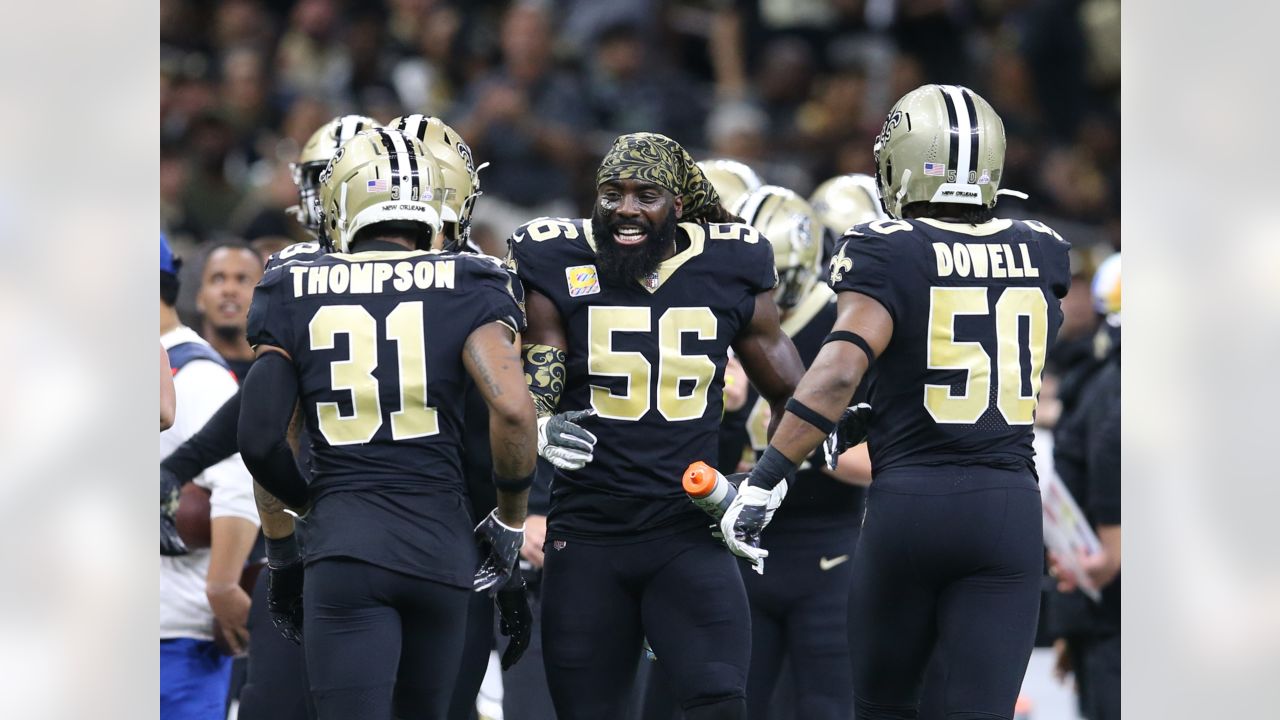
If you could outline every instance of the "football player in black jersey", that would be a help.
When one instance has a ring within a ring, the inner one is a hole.
[[[305,668],[301,650],[269,627],[267,573],[260,573],[255,583],[249,620],[250,636],[244,685],[231,691],[239,693],[239,719],[244,720],[305,720],[316,717],[306,687]],[[181,486],[208,468],[237,452],[236,432],[242,397],[238,390],[209,420],[205,426],[161,462],[161,554],[180,554],[186,551],[172,522]],[[302,148],[298,161],[291,166],[293,178],[299,192],[299,204],[289,210],[295,219],[313,236],[318,234],[318,215],[319,175],[338,148],[360,131],[380,126],[375,119],[358,115],[344,115],[332,119],[314,132]],[[270,256],[266,262],[266,271],[284,263],[316,259],[326,252],[319,242],[304,242],[291,245]],[[304,461],[308,444],[304,432],[299,438],[300,462]],[[261,556],[256,546],[255,560]]]
[[[173,516],[181,487],[209,467],[237,452],[236,425],[239,416],[241,395],[238,391],[210,419],[203,428],[161,462],[161,554],[184,554],[185,549],[173,526]],[[358,133],[379,126],[376,120],[362,115],[342,115],[334,118],[315,131],[304,145],[297,162],[291,165],[292,176],[299,193],[299,204],[288,210],[309,234],[319,237],[318,201],[319,197],[319,175],[339,148]],[[283,263],[317,259],[332,247],[326,247],[328,240],[293,244],[270,256],[266,263],[264,273]]]
[[[312,696],[321,718],[441,717],[448,708],[461,651],[470,589],[495,591],[510,578],[522,541],[526,499],[536,459],[536,429],[516,350],[523,323],[507,274],[498,262],[475,255],[432,252],[442,246],[442,177],[437,161],[415,139],[393,130],[364,131],[342,146],[321,175],[320,230],[339,252],[269,270],[255,293],[249,332],[259,356],[246,379],[238,435],[242,455],[265,493],[259,496],[272,583],[293,590],[273,595],[292,603],[276,610],[284,627],[303,634]],[[498,507],[472,531],[461,464],[462,389],[469,375],[488,403]],[[286,427],[299,399],[312,442],[312,483],[304,484],[285,441]],[[307,514],[307,547],[304,559],[293,537],[293,521],[283,503]]]
[[[468,608],[467,637],[447,718],[451,720],[469,720],[475,715],[476,699],[488,667],[490,652],[494,644],[494,605],[499,609],[499,632],[510,637],[501,659],[502,670],[511,671],[515,663],[531,651],[519,668],[504,674],[503,706],[511,709],[513,718],[521,713],[549,712],[550,702],[539,668],[533,667],[540,664],[540,644],[533,639],[533,612],[521,582],[513,582],[499,592],[493,603],[483,594],[474,595]],[[456,131],[437,117],[413,114],[392,119],[387,126],[418,139],[440,164],[445,194],[441,207],[446,250],[481,254],[480,248],[470,239],[472,214],[481,192],[478,171],[486,165],[476,165],[472,151]],[[496,505],[492,480],[487,405],[473,382],[465,390],[464,433],[464,472],[474,519],[484,518]],[[536,515],[545,512],[545,480],[532,489],[526,526],[546,520]],[[535,533],[527,533],[522,558],[542,549]],[[524,307],[523,286],[515,279],[512,285],[519,306]],[[530,571],[521,573],[532,587],[537,587],[537,569],[531,566]]]
[[[923,673],[935,645],[949,672],[945,694],[948,718],[1010,718],[1035,638],[1043,557],[1040,498],[1033,463],[1032,428],[1045,355],[1061,321],[1060,301],[1070,284],[1067,243],[1042,223],[994,218],[1005,148],[1003,124],[986,101],[964,87],[927,85],[908,93],[893,107],[875,144],[878,191],[890,219],[859,226],[846,234],[830,265],[829,283],[839,295],[835,328],[801,383],[769,447],[747,480],[749,488],[767,489],[802,462],[830,432],[865,374],[874,415],[868,439],[874,473],[853,568],[851,643],[858,719],[915,717]],[[759,493],[741,492],[720,524],[731,549],[752,559],[764,554],[757,541],[768,517]]]
[[[708,531],[708,517],[687,499],[679,478],[693,460],[715,461],[726,355],[732,345],[749,377],[779,413],[803,369],[794,348],[781,329],[771,292],[777,281],[770,244],[752,227],[734,222],[692,159],[676,142],[660,134],[638,133],[619,137],[598,169],[596,206],[591,219],[537,219],[519,228],[511,239],[511,261],[525,286],[530,325],[525,340],[525,368],[539,412],[539,452],[556,466],[546,544],[542,607],[544,662],[559,720],[592,720],[622,716],[646,636],[688,718],[744,719],[746,671],[750,648],[747,602],[737,564]]]
[[[792,692],[786,703],[800,718],[846,720],[853,715],[853,693],[846,628],[851,568],[863,498],[862,487],[871,479],[863,445],[848,450],[833,470],[827,469],[821,451],[802,463],[783,503],[760,538],[771,552],[768,573],[742,573],[751,605],[752,653],[747,695],[750,719],[767,719],[784,657],[790,661],[790,684],[783,683],[778,693]],[[781,313],[781,328],[790,336],[804,362],[812,363],[836,317],[835,293],[818,279],[825,223],[809,203],[788,189],[767,185],[741,197],[731,208],[772,243],[780,282],[775,294]],[[752,410],[746,426],[753,450],[762,451],[767,447],[766,426],[769,410],[762,399]],[[878,216],[873,211],[851,219],[839,231]]]

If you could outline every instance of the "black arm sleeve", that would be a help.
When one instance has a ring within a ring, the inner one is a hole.
[[[183,483],[192,480],[208,468],[238,452],[237,429],[241,408],[241,395],[238,390],[210,418],[203,427],[162,461],[161,466],[171,472]]]
[[[254,362],[242,386],[243,397],[238,426],[238,441],[243,461],[257,482],[272,495],[294,508],[304,507],[309,499],[307,486],[299,471],[287,440],[287,431],[297,400],[297,375],[292,363],[280,353],[267,352]]]

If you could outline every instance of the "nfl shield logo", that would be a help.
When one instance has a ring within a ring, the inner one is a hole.
[[[656,271],[649,274],[644,281],[645,286],[650,290],[656,289],[659,281],[659,275]]]

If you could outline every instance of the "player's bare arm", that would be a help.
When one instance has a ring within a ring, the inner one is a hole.
[[[871,359],[862,348],[851,342],[837,340],[826,343],[796,389],[795,400],[833,423],[839,419],[870,365]],[[838,296],[838,314],[832,333],[847,332],[862,338],[876,356],[883,352],[892,337],[893,319],[878,301],[859,293],[845,292]],[[782,417],[770,445],[793,463],[801,463],[829,434],[789,411]]]
[[[536,417],[526,387],[518,347],[519,335],[501,323],[488,323],[472,332],[465,345],[464,364],[489,408],[489,427],[495,478],[514,483],[532,475],[536,467]],[[527,512],[528,486],[521,489],[505,489],[500,486],[497,493],[499,518],[505,525],[518,526],[523,525]]]
[[[829,434],[842,414],[870,364],[871,358],[858,343],[842,340],[826,343],[795,390],[795,395],[782,412],[774,411],[776,426],[769,446],[721,520],[721,528],[726,543],[734,553],[748,559],[759,573],[763,571],[763,560],[769,553],[759,547],[759,533],[769,521],[769,509],[782,502],[776,490],[785,488],[784,480]],[[857,293],[840,293],[833,337],[860,338],[873,355],[879,355],[889,343],[893,328],[892,317],[878,301]],[[751,368],[744,356],[744,366],[750,376]]]
[[[770,405],[771,417],[769,432],[771,437],[783,415],[785,402],[791,397],[804,373],[804,365],[791,340],[781,329],[779,311],[771,293],[760,293],[756,296],[754,313],[750,324],[737,339],[733,347],[751,383]]]

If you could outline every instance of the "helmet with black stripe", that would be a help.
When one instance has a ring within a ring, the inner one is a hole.
[[[753,169],[741,162],[728,159],[710,159],[697,162],[706,178],[715,188],[723,206],[727,209],[731,208],[742,196],[761,187],[763,183]]]
[[[892,217],[901,218],[903,207],[918,202],[971,205],[989,208],[995,205],[1003,171],[1006,144],[1003,123],[989,103],[968,88],[954,85],[924,85],[903,96],[891,110],[874,145],[877,185],[884,210]]]
[[[857,225],[886,218],[879,200],[875,179],[866,174],[846,174],[830,178],[819,185],[811,195],[809,202],[825,227],[837,237],[844,235],[849,229]]]
[[[301,225],[313,234],[319,235],[320,221],[318,212],[319,190],[319,176],[338,149],[357,134],[365,130],[382,127],[377,121],[370,117],[359,115],[345,115],[334,118],[313,133],[304,145],[297,161],[290,166],[294,182],[299,191],[299,204],[289,209]]]
[[[793,191],[779,186],[765,185],[740,197],[730,210],[763,234],[773,246],[775,263],[779,280],[774,296],[779,308],[785,310],[795,306],[807,295],[817,281],[821,249],[821,223],[809,203]]]
[[[442,201],[442,215],[447,250],[470,250],[478,252],[478,248],[468,247],[471,219],[476,199],[481,195],[478,172],[483,166],[477,167],[469,147],[457,132],[438,118],[419,114],[413,114],[394,118],[387,126],[417,139],[437,160],[441,168],[444,193]]]
[[[421,249],[441,249],[443,244],[441,209],[441,172],[438,162],[417,140],[397,131],[380,128],[359,133],[337,150],[320,176],[320,204],[321,238],[340,252],[347,252],[359,231],[372,225],[390,222],[414,224],[419,235],[417,246]]]

